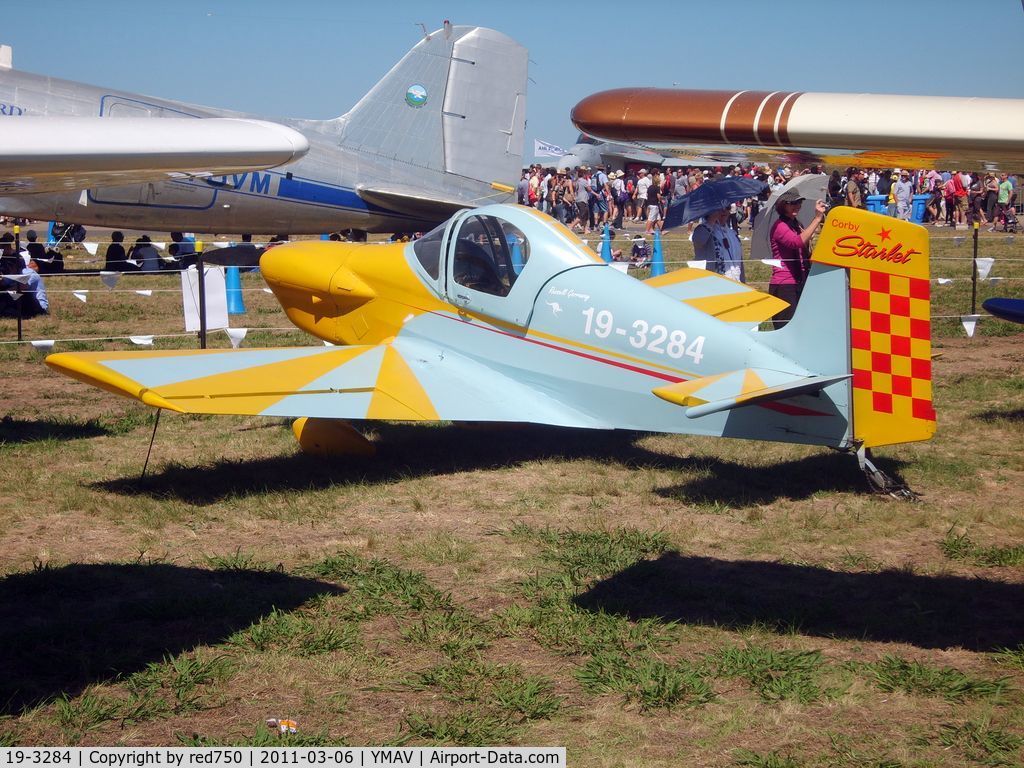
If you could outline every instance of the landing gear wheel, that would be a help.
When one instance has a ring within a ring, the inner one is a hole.
[[[863,446],[857,449],[857,457],[859,465],[866,478],[869,486],[874,493],[881,495],[887,495],[900,500],[909,501],[920,501],[920,495],[911,489],[899,479],[893,478],[875,466],[871,459],[870,452]]]

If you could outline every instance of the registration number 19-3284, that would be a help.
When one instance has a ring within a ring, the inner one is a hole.
[[[584,333],[602,339],[615,335],[624,336],[632,347],[677,359],[689,356],[697,365],[702,361],[705,336],[698,336],[688,341],[686,333],[681,330],[670,330],[662,324],[651,325],[648,321],[641,319],[634,320],[629,327],[616,325],[613,313],[608,309],[600,310],[591,307],[581,311],[585,319]]]

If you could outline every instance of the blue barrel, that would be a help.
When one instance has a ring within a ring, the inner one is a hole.
[[[887,205],[888,195],[868,195],[866,199],[867,210],[877,213],[883,214],[887,214]]]
[[[227,309],[229,314],[245,314],[246,311],[242,294],[239,270],[238,266],[227,266],[225,272],[226,294]]]
[[[653,235],[653,243],[652,258],[650,274],[653,277],[665,274],[665,268],[660,231],[655,229]]]
[[[923,222],[926,211],[927,202],[930,198],[930,194],[918,194],[913,196],[912,201],[911,222],[920,224]]]
[[[509,234],[506,239],[511,249],[511,256],[513,271],[517,276],[522,273],[525,265],[523,258],[522,251],[519,239],[516,235]]]
[[[606,263],[610,263],[612,261],[609,225],[606,222],[603,227],[600,249],[600,256]]]

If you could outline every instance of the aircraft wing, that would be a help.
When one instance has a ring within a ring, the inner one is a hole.
[[[692,90],[688,89],[624,88],[596,93],[583,99],[572,109],[571,119],[581,131],[608,141],[625,141],[657,151],[669,151],[697,160],[764,162],[820,163],[833,167],[979,168],[1012,171],[1024,169],[1024,100],[1012,99],[862,94]]]
[[[388,344],[358,346],[131,352],[122,351],[54,354],[45,359],[49,366],[76,379],[159,408],[188,413],[425,421],[499,421],[544,423],[562,426],[605,427],[609,426],[540,391],[423,339],[398,339]]]
[[[302,157],[310,147],[304,135],[279,123],[231,118],[138,118],[21,116],[0,121],[0,192],[10,194],[70,190],[162,180],[179,175],[218,175],[276,167]]]

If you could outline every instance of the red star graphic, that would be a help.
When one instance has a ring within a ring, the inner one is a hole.
[[[877,234],[883,242],[884,241],[891,238],[891,230],[883,229]]]

